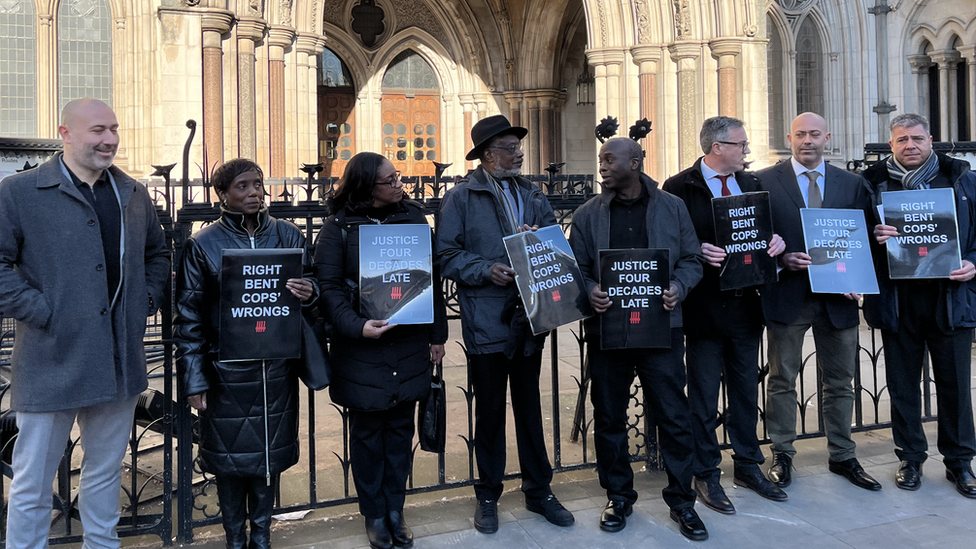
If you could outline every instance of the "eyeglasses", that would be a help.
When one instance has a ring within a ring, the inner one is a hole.
[[[384,185],[388,185],[392,187],[402,186],[403,184],[401,177],[401,173],[398,169],[394,174],[393,178],[390,180],[382,182],[377,182],[376,184],[377,186]]]
[[[749,141],[734,142],[724,141],[718,141],[718,143],[734,146],[740,146],[743,152],[744,153],[749,146]]]
[[[492,146],[487,148],[506,151],[510,154],[514,154],[522,149],[522,143],[517,144],[512,146],[506,147],[502,147]]]

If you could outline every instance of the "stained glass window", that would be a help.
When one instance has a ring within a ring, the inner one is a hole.
[[[412,50],[407,49],[396,56],[390,64],[383,78],[382,84],[383,90],[439,90],[438,80],[431,66],[418,54]]]
[[[780,32],[774,20],[767,13],[766,24],[768,42],[767,47],[767,68],[769,143],[770,149],[782,149],[786,147],[785,137],[785,124],[783,82],[784,51]]]
[[[331,87],[353,87],[353,81],[350,73],[347,67],[337,55],[329,49],[325,49],[321,55],[321,61],[318,68],[318,84],[322,86]]]
[[[0,87],[0,135],[10,137],[37,137],[36,40],[36,20],[33,0],[7,0],[0,2]]]
[[[812,112],[824,115],[824,89],[823,50],[820,35],[812,18],[807,16],[801,24],[796,37],[796,81],[797,113]]]
[[[63,0],[60,5],[57,19],[59,78],[59,111],[71,100],[91,96],[112,105],[112,28],[111,13],[107,0]]]

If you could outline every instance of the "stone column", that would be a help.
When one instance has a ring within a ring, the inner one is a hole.
[[[624,61],[624,51],[615,49],[586,50],[587,63],[594,68],[595,88],[595,105],[598,120],[606,116],[615,116],[624,127],[623,115],[626,114],[621,101],[620,84],[621,67]],[[597,121],[593,121],[595,126]]]
[[[971,141],[976,141],[976,96],[976,62],[976,45],[970,45],[957,48],[961,55],[967,60],[968,70],[968,83],[969,97],[966,98],[966,103],[968,127],[968,139]]]
[[[719,104],[719,114],[724,116],[737,117],[736,103],[737,99],[737,92],[736,57],[741,53],[742,41],[735,38],[722,38],[710,41],[711,54],[718,62]]]
[[[222,35],[230,30],[233,20],[232,14],[226,11],[208,10],[202,15],[202,54],[203,72],[202,76],[203,96],[203,137],[205,161],[209,172],[209,166],[223,163],[223,116]]]
[[[255,80],[255,42],[262,40],[266,26],[264,21],[257,19],[243,18],[238,20],[237,26],[238,50],[238,87],[239,91],[238,112],[239,138],[239,149],[238,153],[240,157],[252,159],[256,158],[256,113]]]
[[[463,122],[464,142],[463,153],[466,154],[473,146],[471,138],[471,128],[475,122],[473,119],[474,99],[472,94],[458,93],[458,99],[463,109]],[[464,171],[474,168],[475,161],[471,161],[465,160],[464,165]]]
[[[302,163],[312,163],[317,162],[317,134],[318,130],[316,96],[317,98],[316,71],[318,54],[324,46],[318,36],[308,33],[299,33],[294,45],[297,56],[297,76],[296,80],[297,110],[297,123],[299,139],[297,164],[293,173],[296,173]]]
[[[523,167],[523,173],[537,174],[541,171],[540,144],[541,133],[540,124],[540,102],[536,93],[534,90],[526,92],[525,97],[528,109],[528,116],[525,124],[523,124],[529,131],[524,144],[525,151],[524,158],[527,165]]]
[[[510,108],[510,114],[509,118],[512,125],[515,126],[522,126],[521,111],[521,106],[523,99],[523,94],[519,91],[510,91],[504,93],[504,97]]]
[[[957,119],[958,98],[956,92],[956,65],[961,57],[958,52],[952,50],[930,51],[929,57],[939,66],[939,82],[941,135],[937,140],[946,141],[956,141],[958,136]]]
[[[56,79],[57,67],[57,49],[56,40],[53,28],[53,15],[39,12],[38,17],[37,37],[35,42],[38,56],[37,87],[37,110],[38,124],[36,130],[38,138],[59,139],[57,128],[60,122],[60,112],[57,95]]]
[[[926,55],[910,55],[908,58],[911,68],[915,84],[916,102],[916,107],[917,113],[927,117],[930,116],[929,85],[929,69],[933,64],[930,57]],[[884,134],[879,136],[879,140],[883,140]]]
[[[640,116],[652,122],[652,132],[641,142],[645,153],[645,172],[651,177],[660,181],[662,176],[658,170],[658,148],[656,136],[658,128],[656,97],[657,93],[657,74],[658,66],[661,56],[661,50],[659,46],[640,45],[632,48],[631,52],[634,63],[639,67]]]
[[[678,65],[677,92],[678,102],[679,168],[683,169],[691,166],[699,156],[698,134],[699,130],[696,123],[696,61],[700,54],[700,47],[697,43],[680,42],[669,45],[669,50],[672,60]]]
[[[558,92],[555,90],[539,90],[537,93],[539,108],[539,163],[537,166],[537,173],[542,174],[549,163],[555,161],[554,151],[555,147],[554,108]]]
[[[270,123],[269,127],[270,139],[270,164],[269,177],[286,177],[286,126],[285,103],[285,63],[284,58],[285,50],[290,48],[295,38],[295,32],[293,28],[275,25],[270,28],[268,40],[269,46],[269,89]]]

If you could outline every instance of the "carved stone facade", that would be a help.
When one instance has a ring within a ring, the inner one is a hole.
[[[901,112],[918,109],[935,120],[939,139],[976,139],[976,5],[970,0],[721,0],[457,0],[373,1],[385,11],[383,30],[368,49],[350,27],[357,0],[238,0],[232,3],[195,0],[23,0],[35,5],[36,138],[55,138],[59,103],[58,51],[59,9],[107,4],[111,12],[113,103],[121,122],[122,144],[118,164],[138,175],[150,172],[150,165],[181,161],[188,118],[201,125],[191,151],[192,174],[239,155],[253,156],[270,174],[297,176],[302,164],[319,162],[329,144],[321,134],[322,105],[318,74],[325,49],[343,64],[351,84],[339,89],[352,99],[348,116],[358,127],[348,135],[347,151],[384,151],[385,72],[410,49],[428,66],[436,81],[435,100],[438,162],[453,163],[447,174],[463,173],[471,164],[464,161],[471,125],[498,112],[529,128],[525,170],[541,174],[549,162],[566,162],[563,173],[593,173],[598,145],[591,128],[605,115],[619,118],[622,135],[637,118],[651,119],[654,130],[646,140],[649,173],[660,180],[681,170],[698,156],[697,134],[703,119],[723,113],[745,119],[757,169],[785,156],[787,150],[773,138],[804,104],[818,104],[833,133],[828,156],[835,163],[861,157],[864,142],[887,141],[885,120]],[[595,104],[577,103],[577,78],[585,69],[592,76]],[[0,22],[14,12],[19,1],[0,0]],[[397,96],[414,100],[415,90],[399,89]]]

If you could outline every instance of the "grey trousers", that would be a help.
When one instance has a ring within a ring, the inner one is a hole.
[[[76,417],[80,428],[80,442],[83,452],[79,493],[79,508],[83,529],[83,548],[115,549],[121,546],[116,531],[120,515],[119,502],[123,459],[127,449],[137,397],[120,401],[104,403],[83,408],[41,413],[18,412],[16,420],[19,431],[13,454],[13,477],[9,492],[6,547],[10,549],[35,549],[47,547],[51,516],[54,478]]]
[[[855,444],[851,436],[851,428],[854,400],[853,379],[857,353],[857,327],[837,329],[831,323],[820,299],[807,299],[799,316],[791,325],[768,321],[767,326],[770,371],[767,386],[766,426],[772,445],[772,452],[795,455],[797,400],[796,380],[803,366],[802,346],[805,334],[812,326],[816,348],[815,363],[820,370],[822,382],[822,412],[830,461],[843,461],[855,457]]]

